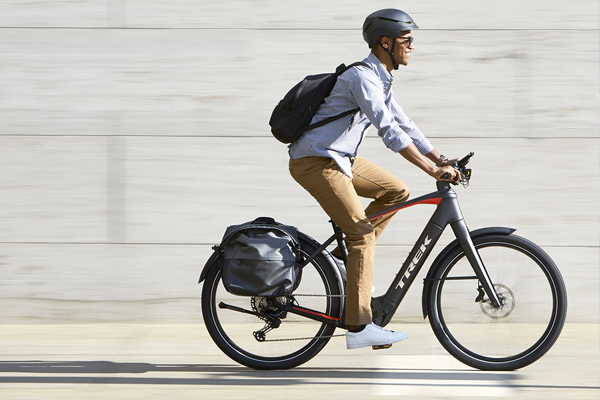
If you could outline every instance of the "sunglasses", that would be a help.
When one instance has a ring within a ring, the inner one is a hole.
[[[403,41],[400,43],[406,45],[406,47],[409,47],[413,44],[414,38],[415,37],[409,37],[405,38],[396,38],[399,39],[407,39]]]

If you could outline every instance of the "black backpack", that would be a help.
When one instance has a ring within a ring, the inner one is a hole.
[[[236,295],[245,296],[277,297],[291,294],[299,285],[302,275],[300,248],[296,227],[282,224],[269,217],[260,217],[253,221],[228,227],[224,235],[222,242],[215,250],[219,251],[221,258],[221,271],[223,284],[228,292]]]
[[[324,125],[356,112],[359,108],[352,109],[337,115],[326,118],[314,124],[309,124],[319,107],[330,94],[339,76],[348,69],[358,65],[370,68],[368,64],[360,61],[347,66],[342,64],[337,67],[336,72],[307,76],[290,90],[274,109],[269,122],[273,136],[283,143],[292,143],[305,132]]]

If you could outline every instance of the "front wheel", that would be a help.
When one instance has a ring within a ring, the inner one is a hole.
[[[500,308],[493,307],[475,275],[462,249],[458,247],[442,260],[431,278],[427,304],[430,323],[438,339],[448,352],[460,361],[472,367],[484,370],[515,370],[526,366],[536,361],[546,353],[558,339],[566,318],[567,304],[566,290],[560,272],[550,257],[539,247],[526,239],[513,235],[495,235],[475,238],[473,242],[494,285],[502,304]]]

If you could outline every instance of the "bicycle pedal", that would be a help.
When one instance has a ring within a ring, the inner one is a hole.
[[[392,344],[386,344],[382,345],[376,345],[372,346],[373,351],[374,350],[387,349],[392,347]]]

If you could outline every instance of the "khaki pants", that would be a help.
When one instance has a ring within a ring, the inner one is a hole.
[[[345,321],[346,325],[360,325],[372,322],[370,303],[372,287],[375,242],[394,214],[385,215],[370,222],[366,216],[383,210],[393,205],[408,200],[409,190],[404,183],[380,167],[361,157],[356,157],[353,166],[353,179],[344,174],[334,160],[326,157],[307,157],[299,159],[291,159],[289,165],[291,176],[314,197],[329,216],[345,233],[348,254]],[[364,211],[358,196],[374,199]]]

